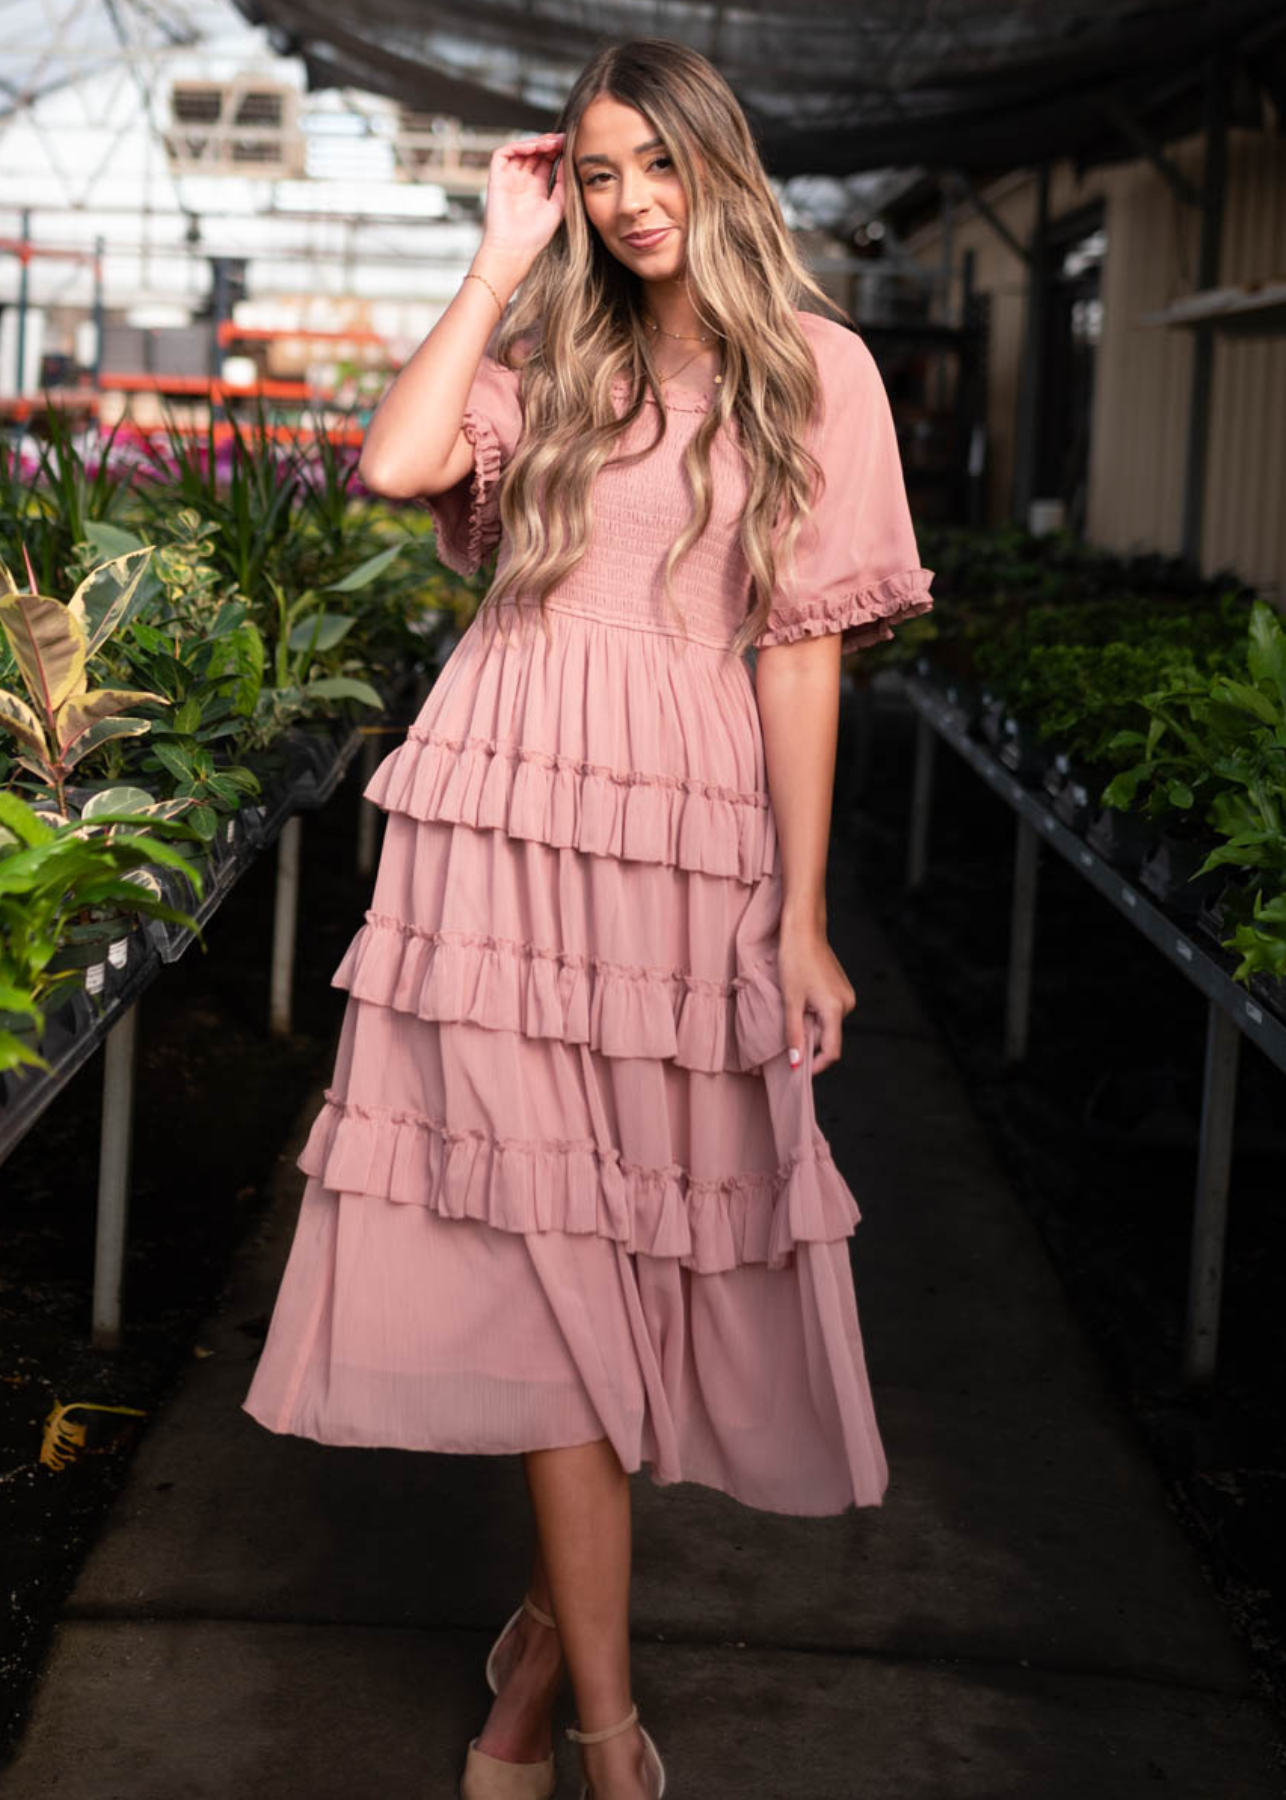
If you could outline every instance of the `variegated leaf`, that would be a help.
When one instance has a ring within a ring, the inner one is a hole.
[[[43,754],[47,753],[46,735],[38,715],[24,701],[4,690],[0,690],[0,727]]]
[[[149,565],[155,546],[150,544],[129,551],[95,567],[79,585],[68,605],[87,633],[87,655],[92,655],[122,620]]]
[[[86,633],[80,619],[61,601],[34,594],[0,594],[0,621],[36,709],[52,714],[82,685],[87,649]]]
[[[94,722],[71,747],[63,750],[62,765],[65,771],[72,769],[86,756],[101,745],[116,738],[145,735],[150,729],[150,721],[117,717],[109,717]]]

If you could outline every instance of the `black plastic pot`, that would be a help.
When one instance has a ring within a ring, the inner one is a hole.
[[[265,839],[265,823],[268,813],[268,807],[261,802],[248,804],[242,808],[238,816],[242,841],[247,845],[257,850],[263,846]]]
[[[1222,946],[1223,939],[1231,935],[1232,925],[1227,916],[1226,898],[1231,884],[1226,876],[1217,890],[1203,893],[1195,921],[1195,929],[1217,946]]]
[[[1073,761],[1066,752],[1058,752],[1044,772],[1043,785],[1051,797],[1052,811],[1072,830],[1084,833],[1094,812],[1098,797],[1105,783],[1103,771]]]
[[[36,1022],[24,1013],[0,1010],[0,1030],[15,1036],[34,1049],[38,1040],[38,1030]]]
[[[1286,1018],[1286,978],[1270,975],[1257,970],[1249,978],[1249,984],[1256,997],[1261,1000],[1274,1012],[1281,1017]]]
[[[91,994],[101,992],[109,963],[120,968],[128,958],[130,939],[139,924],[138,915],[122,913],[101,921],[72,922],[63,928],[61,941],[47,965],[48,972],[83,971],[85,990]]]
[[[1137,874],[1142,863],[1156,845],[1158,834],[1155,823],[1144,815],[1126,812],[1114,807],[1100,807],[1092,816],[1085,835],[1089,845],[1114,867],[1130,875]]]
[[[321,728],[298,725],[291,728],[286,735],[286,757],[292,783],[305,786],[322,784],[338,756],[338,744],[332,732]]]
[[[946,682],[942,688],[943,699],[955,712],[963,729],[970,730],[979,716],[981,707],[981,688],[977,683],[961,678],[952,678]]]
[[[980,698],[977,724],[982,737],[994,746],[999,747],[1004,737],[1004,720],[1007,710],[1006,703],[1002,698],[990,694],[989,690],[984,690]]]
[[[39,1001],[45,1014],[43,1031],[39,1032],[34,1021],[23,1014],[0,1011],[0,1028],[10,1031],[54,1062],[93,1021],[94,1010],[92,1001],[79,978],[79,970],[64,971],[64,979],[54,984]],[[23,1080],[38,1075],[39,1071],[29,1070]]]
[[[1199,914],[1203,900],[1221,891],[1227,881],[1226,870],[1217,867],[1194,879],[1194,875],[1214,846],[1214,840],[1184,838],[1162,829],[1155,847],[1143,860],[1139,872],[1139,882],[1170,909],[1195,921]]]
[[[1028,783],[1038,783],[1056,753],[1050,743],[1039,740],[1036,726],[1006,712],[1001,719],[1002,734],[997,749],[998,759],[1022,781]]]
[[[218,871],[204,845],[198,850],[194,844],[184,844],[182,854],[203,876],[203,890],[199,899],[192,883],[180,871],[169,869],[158,870],[164,902],[178,910],[196,915],[218,885]],[[152,940],[164,961],[172,960],[174,951],[190,934],[190,928],[163,919],[149,919],[148,928]]]

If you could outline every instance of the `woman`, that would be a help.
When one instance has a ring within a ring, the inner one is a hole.
[[[867,1381],[847,1247],[859,1211],[814,1120],[811,1077],[837,1060],[854,992],[827,941],[824,888],[842,650],[872,644],[932,604],[910,522],[889,408],[871,357],[855,333],[796,304],[826,298],[798,261],[737,101],[711,64],[685,46],[650,38],[604,48],[577,79],[556,130],[495,152],[481,245],[461,289],[384,397],[364,441],[360,473],[382,495],[421,499],[435,516],[441,560],[468,575],[498,546],[497,578],[408,733],[365,790],[389,814],[373,904],[334,979],[349,992],[334,1081],[299,1163],[308,1179],[293,1247],[246,1409],[267,1427],[339,1443],[522,1455],[537,1528],[529,1591],[486,1663],[496,1701],[464,1764],[464,1800],[552,1794],[551,1709],[566,1664],[573,1683],[586,1787],[596,1800],[657,1800],[665,1771],[632,1701],[629,1658],[630,1472],[705,1483],[764,1510],[817,1515],[880,1503],[888,1476]]]

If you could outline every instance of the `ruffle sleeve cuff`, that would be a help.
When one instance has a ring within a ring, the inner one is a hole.
[[[435,522],[438,559],[447,567],[466,578],[474,575],[498,544],[501,536],[498,500],[498,486],[504,459],[502,445],[493,421],[481,411],[470,406],[463,415],[461,429],[474,450],[474,466],[454,486],[437,494],[420,496],[419,503],[429,511]]]
[[[840,633],[842,655],[893,638],[893,627],[932,609],[933,603],[930,587],[934,571],[917,567],[891,575],[871,584],[801,603],[774,607],[754,642],[757,649],[809,637]]]

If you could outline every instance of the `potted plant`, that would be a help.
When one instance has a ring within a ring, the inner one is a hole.
[[[0,791],[0,1002],[9,1024],[0,1026],[0,1071],[50,1066],[37,1051],[49,1009],[84,983],[78,968],[54,964],[67,924],[81,914],[112,909],[196,925],[157,897],[138,877],[150,876],[154,864],[186,871],[191,867],[173,846],[152,833],[107,828],[131,823],[130,817],[104,813],[89,821],[61,819],[53,823],[11,791]],[[175,830],[175,821],[156,820],[153,829]]]
[[[73,768],[92,751],[115,739],[146,734],[151,721],[123,716],[126,709],[147,701],[166,705],[165,697],[149,690],[91,689],[86,681],[86,665],[129,612],[150,554],[150,546],[99,565],[81,582],[68,603],[38,594],[28,560],[29,591],[20,591],[7,568],[0,562],[0,627],[28,698],[0,688],[0,726],[19,742],[16,761],[48,786],[60,814],[67,811],[66,788]]]

